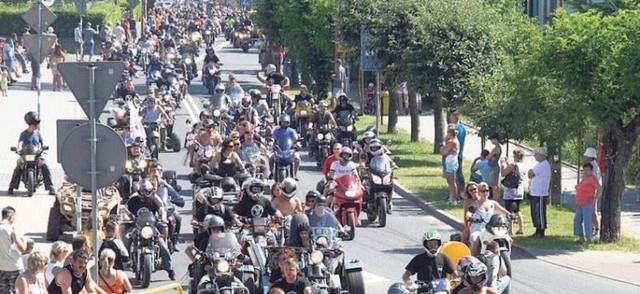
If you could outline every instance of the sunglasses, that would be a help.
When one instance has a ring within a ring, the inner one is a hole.
[[[479,192],[484,193],[486,193],[490,191],[488,190],[479,190]]]
[[[226,148],[232,148],[236,145],[228,145],[226,146],[224,147]]]
[[[473,189],[469,189],[468,192],[475,192],[479,190],[476,188],[471,188]]]

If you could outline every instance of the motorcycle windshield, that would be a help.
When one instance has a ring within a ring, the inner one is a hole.
[[[147,226],[151,226],[155,225],[156,221],[156,218],[152,212],[147,209],[140,209],[137,214],[136,224],[140,227]]]
[[[386,156],[377,156],[372,159],[371,159],[369,168],[372,173],[380,177],[383,177],[391,173],[391,166],[390,162]]]
[[[313,240],[317,241],[319,237],[324,237],[328,239],[329,241],[333,241],[336,237],[338,232],[337,229],[330,227],[312,227],[311,230],[311,235],[313,239]]]
[[[26,155],[33,155],[38,153],[40,148],[39,147],[38,145],[30,144],[27,144],[23,145],[23,153]]]
[[[339,121],[340,121],[340,125],[345,126],[353,125],[352,124],[352,116],[350,111],[344,110],[339,112],[338,112],[337,116]]]
[[[290,138],[283,138],[285,139],[278,140],[277,145],[276,145],[280,150],[284,152],[289,150],[292,149],[293,144],[293,140]]]
[[[231,258],[236,257],[240,252],[241,248],[237,241],[236,236],[231,233],[225,233],[223,236],[211,235],[207,246],[206,253],[212,256],[222,258],[230,257]]]
[[[251,142],[245,145],[243,144],[242,148],[239,151],[239,156],[244,163],[248,163],[252,161],[254,157],[255,156],[259,156],[260,151],[257,145],[256,144]]]
[[[230,88],[227,94],[231,99],[233,101],[240,101],[244,96],[244,91],[240,88],[241,89],[235,88]]]

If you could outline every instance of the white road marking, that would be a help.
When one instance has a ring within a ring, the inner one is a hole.
[[[393,281],[387,278],[371,273],[372,272],[363,271],[363,277],[365,285],[366,286],[372,284],[380,284],[385,283],[390,285]]]

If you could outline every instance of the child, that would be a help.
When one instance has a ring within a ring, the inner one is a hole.
[[[28,268],[28,259],[30,255],[33,251],[34,247],[34,241],[30,238],[26,237],[25,236],[24,241],[26,244],[26,249],[21,256],[22,262],[23,264],[23,268],[26,269]]]
[[[490,152],[486,149],[481,152],[480,157],[476,158],[471,166],[471,171],[472,175],[471,176],[473,181],[478,183],[483,182],[488,182],[490,179],[490,175],[491,169],[490,171],[488,160],[486,159]],[[481,172],[480,173],[480,178],[478,178],[477,171]],[[481,181],[475,181],[479,179]]]
[[[6,97],[9,95],[7,95],[9,79],[9,74],[7,70],[3,67],[0,70],[0,92],[2,93],[2,97]]]

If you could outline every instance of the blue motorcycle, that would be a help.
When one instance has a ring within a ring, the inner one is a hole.
[[[274,173],[275,181],[279,183],[283,181],[286,177],[294,177],[294,171],[295,153],[297,150],[292,139],[291,138],[287,138],[276,142],[273,148],[274,154],[274,160],[275,166]]]

